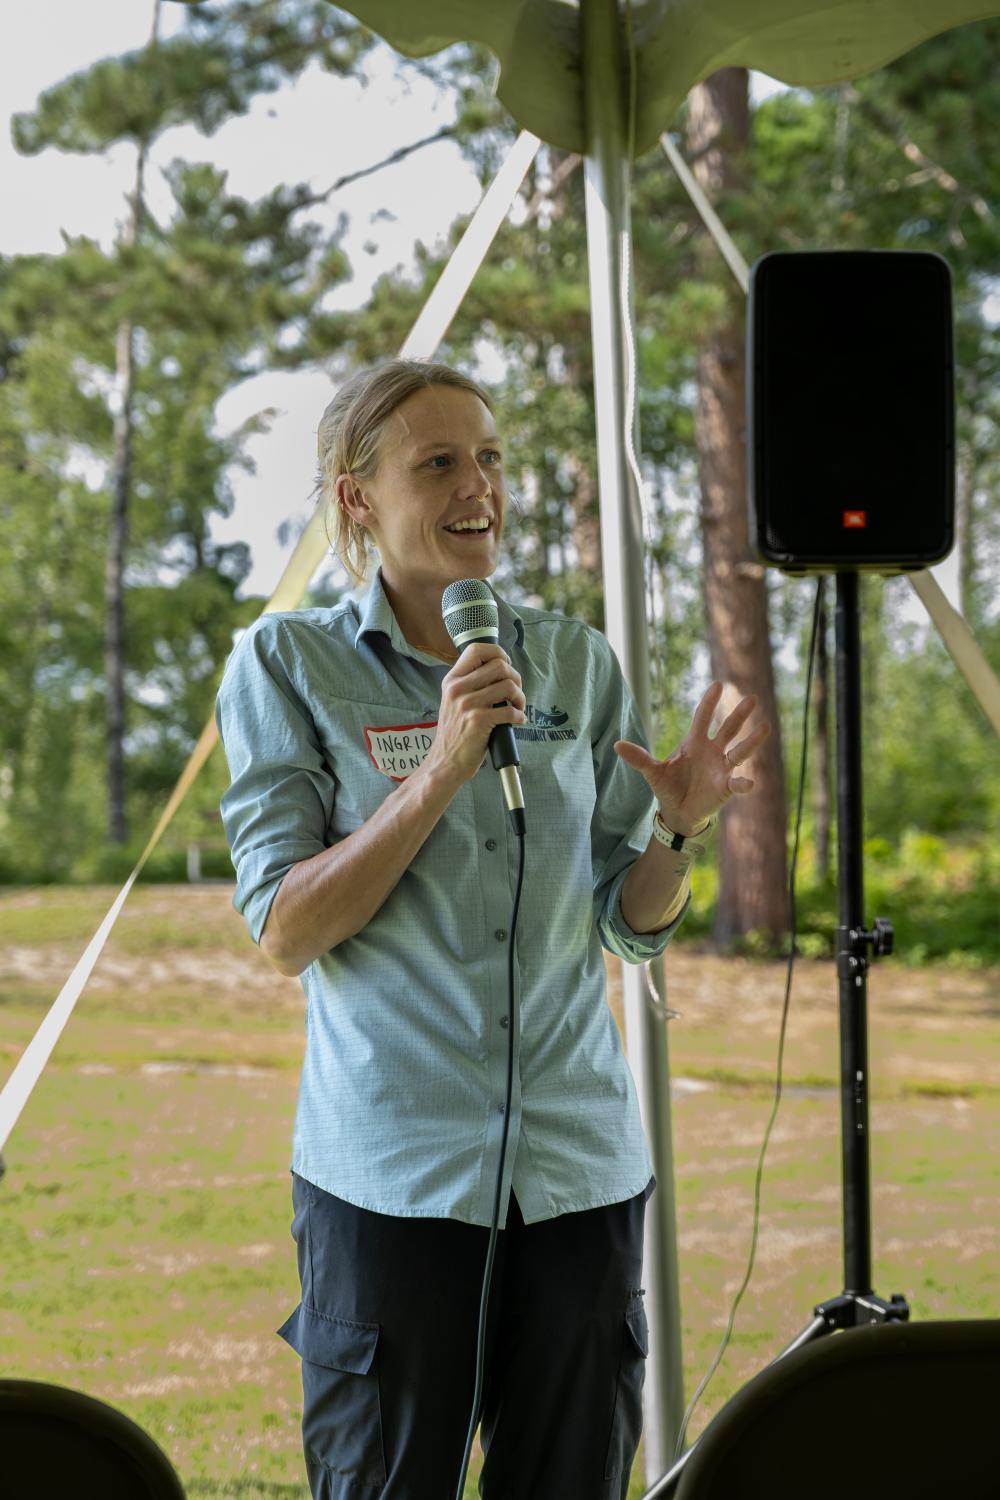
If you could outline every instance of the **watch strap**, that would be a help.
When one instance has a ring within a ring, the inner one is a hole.
[[[653,834],[662,843],[675,852],[685,851],[696,856],[705,852],[705,844],[700,841],[709,837],[713,832],[718,820],[716,815],[712,816],[704,827],[689,835],[683,835],[675,832],[666,826],[657,808],[653,821]]]

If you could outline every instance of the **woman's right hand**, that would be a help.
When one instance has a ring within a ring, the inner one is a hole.
[[[464,783],[477,773],[484,760],[492,730],[497,724],[526,723],[526,699],[521,687],[521,678],[500,645],[470,643],[442,680],[442,694],[435,741],[424,762],[424,766],[443,768]]]

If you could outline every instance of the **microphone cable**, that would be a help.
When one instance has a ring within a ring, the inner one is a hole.
[[[512,1095],[514,1032],[514,945],[524,872],[524,829],[518,829],[516,820],[512,820],[518,837],[518,871],[513,903],[508,949],[508,997],[507,1026],[508,1034],[506,1090],[501,1147],[495,1190],[493,1212],[480,1303],[476,1360],[476,1375],[472,1408],[455,1500],[462,1500],[467,1472],[482,1399],[487,1311],[497,1235],[503,1172],[508,1138]]]
[[[488,749],[494,768],[499,772],[505,802],[518,843],[518,872],[511,917],[508,950],[507,1072],[501,1143],[490,1232],[481,1295],[477,1343],[475,1388],[456,1499],[463,1500],[464,1484],[482,1399],[487,1309],[497,1237],[503,1174],[509,1132],[512,1095],[515,1016],[514,991],[514,948],[524,873],[525,810],[518,772],[519,759],[512,724],[496,724],[489,734]],[[481,579],[454,580],[444,591],[441,604],[444,623],[454,644],[460,648],[475,641],[499,645],[499,612],[491,590]],[[504,700],[494,707],[510,705]]]
[[[724,1334],[717,1351],[694,1393],[681,1422],[674,1454],[675,1463],[681,1457],[687,1428],[695,1408],[722,1359],[734,1329],[736,1312],[749,1284],[755,1262],[759,1230],[761,1190],[764,1162],[782,1093],[783,1060],[795,953],[796,926],[795,875],[799,846],[807,760],[809,713],[818,627],[826,575],[821,574],[817,580],[806,676],[802,744],[793,850],[789,879],[789,900],[790,944],[784,999],[779,1032],[773,1105],[764,1133],[755,1176],[751,1244],[744,1278],[733,1300]]]

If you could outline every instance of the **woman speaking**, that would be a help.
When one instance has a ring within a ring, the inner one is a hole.
[[[655,1186],[634,1085],[607,1001],[603,948],[634,964],[663,952],[689,906],[691,857],[728,798],[753,786],[734,773],[767,734],[765,723],[727,750],[755,707],[746,697],[708,738],[722,684],[709,687],[678,750],[664,762],[650,755],[629,689],[607,639],[582,621],[496,598],[500,643],[454,648],[442,615],[442,592],[457,579],[486,579],[496,570],[510,503],[491,399],[474,381],[442,365],[395,360],[354,376],[326,408],[318,432],[322,492],[335,526],[334,549],[365,594],[334,606],[261,615],[227,661],[215,711],[232,777],[221,808],[238,882],[234,904],[278,971],[301,978],[309,1006],[290,1172],[301,1301],[279,1332],[302,1358],[304,1455],[314,1500],[453,1500],[473,1401],[480,1299],[504,1131],[506,1140],[480,1407],[484,1500],[624,1500],[641,1429],[646,1326],[641,1283],[644,1206]],[[519,851],[487,745],[497,724],[515,726],[528,833],[514,952],[513,1088],[507,1117],[508,938]],[[379,564],[368,578],[370,544]]]

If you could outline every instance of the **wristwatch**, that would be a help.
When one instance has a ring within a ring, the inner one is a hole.
[[[674,851],[684,851],[697,855],[705,852],[705,844],[698,841],[710,836],[718,822],[717,815],[712,815],[704,827],[689,835],[681,835],[668,828],[663,821],[658,808],[654,813],[653,826],[654,836],[662,843]]]

